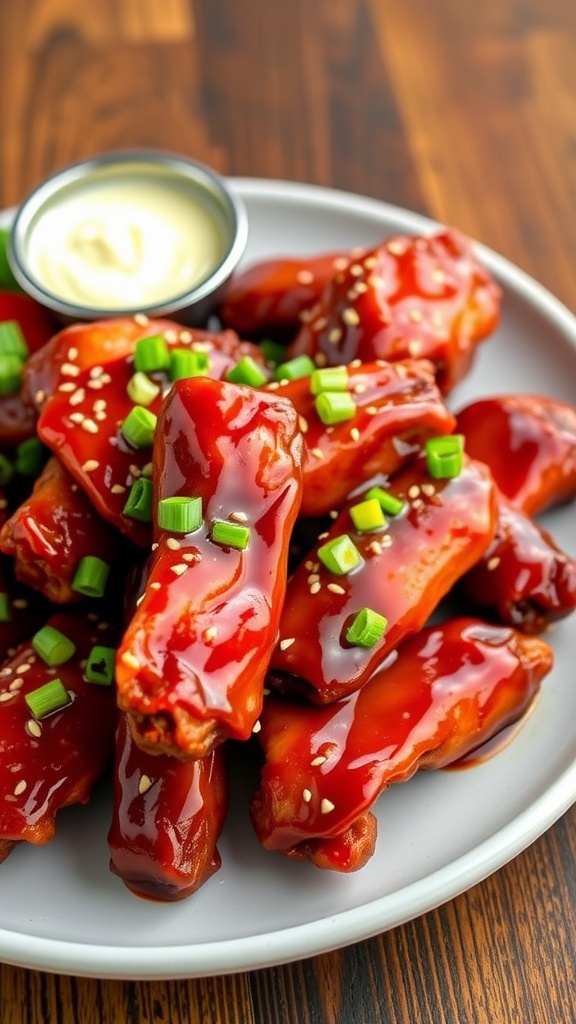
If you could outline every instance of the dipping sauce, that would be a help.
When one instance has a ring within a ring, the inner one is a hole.
[[[68,302],[111,310],[146,307],[190,290],[209,276],[224,256],[226,241],[223,225],[212,207],[176,182],[161,178],[118,178],[93,181],[57,198],[37,221],[29,238],[28,256],[30,271],[44,287]]]

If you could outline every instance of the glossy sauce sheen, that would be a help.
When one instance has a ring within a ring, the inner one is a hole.
[[[418,768],[440,768],[458,759],[522,716],[552,665],[552,652],[543,640],[525,637],[508,627],[490,626],[475,619],[456,619],[443,625],[428,627],[405,642],[396,654],[384,663],[358,692],[328,707],[314,707],[274,695],[267,699],[261,718],[262,727],[259,736],[267,759],[251,809],[255,831],[265,848],[290,852],[311,840],[343,835],[345,847],[349,845],[345,834],[355,820],[364,817],[384,788],[408,780]],[[306,846],[308,856],[323,866],[342,870],[336,841],[328,847],[330,861],[326,863],[321,843]],[[362,847],[360,864],[354,864],[353,852],[346,850],[346,871],[363,864],[366,852]]]
[[[74,641],[76,650],[72,658],[56,668],[49,668],[28,643],[24,643],[4,666],[0,674],[0,839],[10,841],[24,840],[36,844],[46,843],[54,836],[56,812],[63,806],[87,802],[94,781],[102,774],[112,757],[117,713],[114,687],[85,682],[83,666],[94,644],[115,646],[113,629],[97,616],[88,615],[84,610],[60,612],[50,618],[47,623]],[[35,724],[24,696],[53,678],[60,678],[72,699],[70,704]]]
[[[120,703],[132,715],[141,740],[191,756],[200,756],[228,735],[244,740],[249,736],[261,709],[264,677],[276,636],[285,587],[289,539],[301,499],[301,437],[295,411],[286,400],[242,386],[200,377],[176,382],[164,404],[158,422],[158,440],[154,450],[154,489],[157,500],[177,495],[202,496],[203,526],[191,534],[172,536],[155,528],[156,541],[144,597],[126,631],[119,654],[117,671]],[[211,522],[239,518],[252,531],[245,551],[216,544],[211,538]]]
[[[182,761],[168,755],[155,755],[141,750],[132,738],[125,715],[121,715],[116,738],[113,815],[108,840],[111,857],[111,868],[134,893],[167,902],[192,895],[221,866],[221,860],[216,844],[225,820],[228,796],[227,769],[224,747],[218,747],[204,758],[194,761]]]
[[[269,683],[286,692],[302,692],[317,703],[331,702],[359,688],[379,664],[401,641],[420,629],[457,579],[478,561],[495,533],[496,511],[494,487],[488,470],[482,464],[467,460],[460,475],[450,480],[432,481],[427,472],[425,458],[420,458],[395,478],[387,489],[406,503],[403,513],[389,517],[385,529],[361,532],[354,529],[347,504],[326,535],[298,567],[290,580],[280,624],[280,641],[295,639],[288,647],[277,646],[271,664]],[[316,554],[319,545],[347,533],[362,555],[362,565],[345,576],[335,575],[324,567]],[[344,634],[358,611],[366,606],[384,616],[389,623],[382,638],[370,648],[349,645]],[[309,581],[317,576],[318,589]],[[335,592],[329,585],[341,587],[342,592]]]

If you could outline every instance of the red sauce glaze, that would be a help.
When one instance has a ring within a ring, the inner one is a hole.
[[[47,343],[56,330],[55,324],[47,310],[27,295],[6,291],[0,291],[0,322],[15,321],[19,324],[30,353],[34,353]],[[23,385],[19,391],[12,394],[0,395],[0,446],[11,448],[34,435],[37,417],[36,411]]]
[[[329,703],[361,687],[379,663],[404,639],[419,630],[458,578],[477,562],[492,539],[496,524],[496,505],[493,481],[485,465],[466,460],[461,474],[453,479],[433,481],[427,472],[425,458],[420,458],[390,482],[388,491],[405,502],[404,512],[388,518],[385,528],[362,533],[354,528],[347,504],[329,530],[297,568],[289,582],[280,624],[280,642],[273,653],[269,683],[286,692],[304,692],[313,702]],[[362,556],[361,566],[346,575],[336,575],[324,567],[317,554],[319,545],[347,533]],[[387,618],[388,625],[382,638],[371,647],[353,646],[346,641],[346,632],[355,616],[365,606]]]
[[[532,634],[542,632],[552,623],[569,615],[576,606],[576,560],[559,549],[551,535],[501,496],[498,502],[498,523],[495,535],[479,563],[459,580],[459,590],[471,606],[514,626],[523,632]]]
[[[439,385],[444,393],[449,392],[468,370],[477,343],[493,331],[499,319],[501,290],[478,260],[470,241],[458,232],[445,230],[431,237],[394,237],[366,253],[333,277],[288,349],[290,356],[306,353],[325,365],[348,363],[357,358],[367,363],[377,358],[393,361],[410,357],[428,358],[436,365]]]
[[[219,869],[221,861],[216,845],[225,821],[228,798],[227,766],[223,747],[219,747],[200,760],[184,762],[168,755],[155,755],[141,750],[132,739],[126,716],[121,715],[116,740],[113,816],[108,837],[111,870],[136,894],[161,901],[174,901],[191,895]]]
[[[156,548],[152,556],[144,597],[126,631],[119,653],[117,670],[120,705],[130,713],[139,742],[185,756],[201,757],[227,736],[247,740],[258,716],[262,702],[264,678],[276,637],[285,588],[289,540],[301,499],[301,437],[294,408],[284,399],[243,386],[198,377],[177,382],[164,404],[159,418],[154,457],[154,491],[157,500],[178,495],[202,497],[203,525],[192,533],[177,536],[155,528]],[[245,551],[213,542],[210,531],[215,520],[240,521],[251,529]]]
[[[84,665],[94,645],[114,646],[116,639],[109,625],[85,609],[56,613],[46,622],[73,640],[77,648],[71,659],[52,669],[37,655],[29,642],[25,642],[0,670],[0,839],[10,843],[21,840],[36,844],[44,844],[54,836],[56,814],[62,807],[88,801],[92,786],[111,761],[117,717],[114,687],[89,683],[84,680]],[[70,704],[36,723],[25,701],[24,696],[53,678],[60,678],[71,698]]]
[[[407,360],[393,364],[381,362],[348,366],[349,391],[353,396],[357,411],[353,418],[332,426],[326,426],[317,413],[308,377],[284,383],[275,389],[275,393],[291,400],[299,415],[304,433],[303,491],[301,515],[312,517],[322,515],[341,506],[351,491],[377,473],[391,475],[419,454],[430,436],[452,433],[456,420],[446,407],[437,388],[432,364],[423,360]]]
[[[151,462],[152,452],[151,447],[136,448],[127,442],[120,428],[134,405],[126,389],[134,373],[132,352],[96,365],[87,366],[59,385],[59,389],[46,401],[38,423],[38,434],[45,444],[57,454],[68,471],[81,486],[100,515],[115,526],[136,544],[149,547],[152,532],[149,524],[125,515],[124,509],[131,486]],[[209,359],[206,375],[220,378],[246,354],[254,354],[262,363],[262,355],[256,347],[247,342],[241,342],[232,331],[219,335],[179,328],[177,332],[163,332],[169,347],[192,347],[201,345]],[[150,412],[157,416],[162,405],[164,395],[171,385],[165,372],[150,376],[160,385],[159,395],[147,406]]]
[[[72,603],[82,598],[71,586],[78,563],[84,556],[93,555],[112,565],[118,553],[120,537],[112,527],[99,517],[89,500],[55,456],[51,457],[36,481],[31,495],[18,508],[0,530],[0,550],[14,558],[14,571],[18,579],[57,604]]]
[[[302,314],[313,306],[334,274],[348,264],[350,257],[349,252],[332,252],[298,258],[290,257],[265,260],[254,264],[234,276],[218,312],[222,323],[244,336],[254,336],[270,334],[274,337],[294,335],[300,326]]]
[[[488,464],[501,491],[515,507],[532,516],[553,505],[570,500],[576,495],[576,408],[560,401],[536,395],[504,395],[479,400],[470,404],[458,414],[458,430],[466,436],[466,449],[470,455]]]
[[[318,707],[273,695],[266,699],[258,736],[266,757],[260,784],[251,804],[252,821],[258,838],[266,848],[294,855],[304,844],[304,852],[319,866],[343,870],[331,852],[357,819],[362,820],[384,789],[409,779],[419,768],[441,768],[464,755],[523,715],[552,665],[552,651],[542,639],[525,637],[509,627],[493,626],[467,617],[424,629],[409,640],[376,671],[360,691],[330,706]],[[367,851],[362,847],[359,865],[349,855],[345,871],[364,864]]]

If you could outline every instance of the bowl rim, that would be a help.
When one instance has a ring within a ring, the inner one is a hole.
[[[161,317],[192,309],[220,291],[238,265],[247,245],[249,228],[247,211],[242,198],[230,188],[225,178],[206,163],[172,151],[150,148],[129,148],[98,153],[88,158],[66,165],[43,180],[29,192],[17,206],[8,242],[8,260],[17,282],[27,294],[54,312],[70,319],[87,320],[132,315],[136,312]],[[59,193],[82,186],[83,180],[102,169],[132,163],[164,169],[169,177],[173,175],[193,182],[212,197],[220,206],[225,216],[229,234],[223,257],[211,272],[194,287],[170,296],[164,300],[138,306],[114,307],[77,303],[64,299],[41,282],[29,269],[26,251],[26,239],[31,223]]]

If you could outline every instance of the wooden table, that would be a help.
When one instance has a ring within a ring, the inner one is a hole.
[[[314,0],[241,0],[4,0],[0,7],[0,206],[14,204],[39,180],[64,164],[102,150],[128,146],[155,146],[195,155],[227,174],[286,178],[335,186],[387,200],[456,225],[521,265],[576,311],[576,6],[572,0]],[[576,812],[573,808],[524,854],[463,896],[411,923],[356,946],[294,964],[241,975],[188,981],[138,982],[84,980],[0,967],[0,1014],[3,1024],[64,1021],[68,1024],[192,1024],[212,1022],[328,1024],[419,1022],[556,1024],[576,1020]]]

